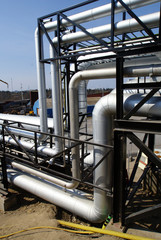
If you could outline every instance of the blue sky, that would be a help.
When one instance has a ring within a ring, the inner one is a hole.
[[[82,0],[0,0],[1,11],[0,16],[0,79],[1,79],[9,83],[9,88],[7,89],[6,85],[0,82],[0,90],[22,90],[37,89],[36,61],[35,58],[35,49],[34,34],[37,24],[37,18],[55,11],[60,10],[78,3],[82,3]],[[101,4],[97,2],[90,6],[95,7]],[[101,0],[102,5],[107,3],[110,1]],[[49,82],[47,82],[47,88],[51,87]],[[83,8],[86,10],[87,6]]]

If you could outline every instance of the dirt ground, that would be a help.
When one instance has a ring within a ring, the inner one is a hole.
[[[89,223],[85,223],[79,220],[67,213],[63,211],[55,206],[24,191],[20,191],[16,189],[9,190],[15,195],[17,200],[17,204],[9,210],[5,212],[0,211],[0,237],[15,232],[19,231],[24,229],[37,227],[42,226],[59,227],[63,227],[58,225],[57,219],[59,219],[76,223],[84,224],[89,226]],[[34,240],[38,240],[36,239],[43,240],[45,239],[50,240],[64,240],[62,239],[69,240],[69,239],[76,240],[88,240],[92,239],[105,240],[109,239],[114,240],[120,239],[117,237],[110,236],[98,234],[87,235],[83,234],[69,233],[62,230],[44,229],[35,229],[37,230],[32,230],[21,233],[16,234],[11,236],[4,239],[13,239]]]

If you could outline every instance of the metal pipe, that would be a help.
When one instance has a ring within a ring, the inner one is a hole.
[[[143,28],[136,20],[132,18],[133,19],[124,20],[117,23],[115,23],[115,35],[118,35],[124,33],[129,33],[131,32],[143,30]],[[71,43],[72,42],[73,43],[90,40],[91,38],[92,37],[85,35],[87,34],[81,31],[77,31],[77,32],[64,35],[61,38],[61,44]],[[154,13],[146,15],[140,17],[140,19],[146,26],[150,28],[154,28],[159,26],[160,14],[160,12],[155,12],[157,13]],[[87,29],[87,31],[97,37],[97,38],[108,37],[111,35],[111,24],[106,24],[108,25],[105,25],[89,29]],[[56,44],[57,44],[58,40],[57,36],[53,39],[53,43]]]
[[[29,116],[18,115],[8,114],[0,114],[0,124],[2,124],[6,121],[7,122],[6,127],[10,132],[16,135],[30,138],[34,138],[34,133],[27,131],[27,129],[30,130],[38,131],[40,128],[40,119],[39,117]],[[47,117],[48,127],[48,128],[53,129],[53,123],[52,119],[48,118]],[[18,127],[18,124],[21,124],[22,128],[22,129],[11,128],[13,127],[11,126]],[[40,139],[42,138],[41,134],[38,133],[37,135],[38,139]],[[0,132],[2,128],[0,125]],[[8,123],[8,127],[7,125]],[[26,132],[25,130],[26,128]]]
[[[12,163],[11,161],[11,166],[14,168],[18,169],[26,173],[28,173],[35,176],[40,177],[42,179],[44,179],[57,185],[61,186],[66,189],[73,189],[77,186],[75,185],[74,184],[74,183],[69,181],[65,181],[57,177],[54,177],[48,174],[42,173],[41,171],[33,169],[34,168],[25,166],[22,164],[17,163],[13,161]],[[54,153],[54,150],[53,151]]]
[[[111,131],[112,127],[112,119],[111,121],[112,116],[115,112],[116,102],[116,94],[111,94],[108,96],[106,96],[100,101],[96,104],[93,114],[93,125],[94,133],[93,131],[94,142],[104,144],[108,144],[112,143],[112,135]],[[72,78],[69,85],[69,90],[70,112],[70,120],[71,137],[78,139],[79,137],[79,132],[78,109],[78,86],[80,81],[93,79],[114,78],[116,75],[116,69],[115,68],[111,69],[107,69],[89,70],[77,72]],[[103,186],[111,190],[112,186],[112,153],[106,160],[101,163],[94,176],[94,182],[99,186]],[[99,213],[104,207],[106,213],[107,211],[109,214],[112,209],[112,204],[111,199],[107,197],[105,193],[98,189],[94,189],[94,209],[97,209]],[[155,75],[161,74],[161,65],[157,66],[149,65],[145,70],[142,66],[142,72],[140,66],[138,67],[139,75],[148,75],[151,73]],[[94,165],[96,165],[106,152],[105,148],[95,147],[94,150]],[[79,172],[79,149],[74,148],[72,154],[72,158],[75,162],[75,166],[78,167]],[[137,66],[133,72],[132,67],[128,67],[124,69],[124,76],[137,76]],[[126,95],[125,100],[130,95]],[[105,105],[103,100],[107,100],[109,101],[105,101]]]
[[[57,154],[57,153],[56,149],[47,147],[47,146],[42,145],[38,145],[37,148],[37,152],[40,153],[44,154],[51,157],[55,157],[53,156]],[[35,145],[34,143],[21,140],[17,139],[18,143],[24,147],[26,149],[31,151],[35,151]],[[12,137],[6,136],[5,137],[5,142],[8,143],[9,143],[15,146],[18,146],[16,142]],[[0,136],[0,143],[2,140],[2,136]]]
[[[101,18],[112,15],[111,14],[111,3],[98,7],[82,12],[68,17],[71,20],[77,23],[78,24],[98,19],[99,18]],[[158,2],[160,1],[158,0],[124,0],[124,3],[131,9],[133,9],[141,7]],[[55,21],[51,22],[45,23],[45,27],[47,31],[52,31],[56,30],[57,26],[57,21]],[[115,13],[119,13],[125,10],[119,2],[116,2],[115,5]],[[63,18],[60,22],[60,25],[64,27],[72,26],[70,25],[72,24],[68,21],[64,19]]]
[[[8,169],[8,178],[10,182],[48,201],[66,209],[71,212],[92,222],[102,222],[107,216],[110,212],[112,207],[112,202],[110,198],[106,196],[106,193],[101,190],[95,189],[94,192],[94,201],[87,199],[84,192],[83,194],[80,190],[70,190],[59,187],[46,181],[41,179],[18,171],[14,169]],[[96,105],[93,115],[93,124],[95,125],[95,129],[94,138],[97,138],[97,142],[106,144],[108,140],[111,144],[112,142],[111,125],[112,121],[111,116],[115,114],[116,102],[116,93],[111,94],[103,97]],[[100,165],[96,173],[95,180],[95,184],[99,185],[99,186],[111,188],[112,181],[110,177],[106,178],[106,176],[111,176],[111,170],[112,159],[108,159],[102,166]],[[103,147],[98,149],[95,148],[95,164],[101,156],[104,151]],[[128,101],[130,94],[126,95],[124,102]],[[20,166],[21,169],[28,173],[25,167]],[[48,177],[47,181],[51,181],[53,177]],[[13,163],[15,168],[19,167],[16,163]],[[36,174],[30,169],[29,172],[32,174]],[[40,173],[42,175],[37,177],[47,177]],[[161,103],[160,105],[160,111],[161,109]],[[159,99],[160,102],[160,96]],[[109,120],[109,122],[106,121]]]
[[[43,34],[44,33],[40,32],[40,37],[39,34],[38,27],[35,31],[35,35],[36,55],[37,69],[38,81],[39,95],[40,113],[41,127],[41,131],[46,132],[47,130],[47,116],[46,97],[45,76],[45,72],[44,63],[43,63],[39,61],[40,57],[39,41],[40,43],[41,41],[41,52],[43,55]],[[82,13],[76,14],[68,18],[79,23],[86,21],[88,21],[102,17],[107,16],[111,14],[111,4],[107,4],[107,5],[101,7],[86,11]],[[153,0],[146,0],[148,1],[140,0],[125,0],[124,2],[131,8],[135,8],[154,3],[159,1]],[[45,27],[47,31],[51,31],[56,30],[57,26],[57,21],[53,21],[55,22],[49,22],[45,24]],[[123,11],[123,7],[120,3],[116,3],[116,7],[115,9],[117,13]],[[68,21],[64,20],[62,20],[60,24],[66,25]]]
[[[47,112],[46,95],[46,91],[45,74],[45,68],[44,63],[40,62],[39,42],[39,33],[37,28],[35,31],[35,39],[36,57],[37,73],[38,85],[39,101],[39,105],[40,123],[40,130],[43,132],[47,132],[48,128],[47,123]],[[40,40],[42,44],[41,45],[42,51],[43,49],[43,36],[44,35],[40,34]],[[42,135],[41,138],[41,140],[45,140],[45,135]],[[43,55],[43,50],[42,53]]]
[[[51,74],[52,92],[52,100],[53,118],[53,124],[55,128],[55,135],[63,136],[63,115],[62,96],[61,79],[61,75],[60,70],[61,66],[59,60],[56,60],[50,63],[51,70]],[[61,152],[64,148],[64,144],[63,139],[55,137],[55,146],[57,150],[57,152]],[[54,49],[50,46],[50,57],[53,58],[56,54]]]
[[[65,189],[62,187],[57,186],[39,178],[31,176],[27,174],[17,171],[13,169],[8,169],[8,180],[13,184],[37,196],[65,209],[75,214],[92,222],[95,221],[99,220],[100,222],[100,216],[99,218],[100,213],[95,213],[96,216],[91,217],[91,216],[93,212],[93,201],[88,199],[85,197],[85,193],[83,193],[79,190],[71,190]],[[103,216],[104,214],[104,220],[106,217],[106,213],[102,211]]]

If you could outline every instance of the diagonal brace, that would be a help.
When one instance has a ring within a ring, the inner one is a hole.
[[[161,161],[147,146],[134,134],[130,132],[127,132],[126,135],[143,153],[148,157],[150,161],[160,168],[161,168]]]
[[[152,29],[150,29],[141,21],[139,17],[137,17],[137,15],[125,4],[122,0],[118,0],[119,3],[120,1],[120,3],[127,11],[129,15],[133,18],[135,18],[136,21],[143,27],[147,34],[153,38],[155,42],[157,42],[157,38],[156,37],[151,30]]]
[[[160,88],[158,88],[151,90],[137,105],[130,111],[125,115],[123,119],[126,120],[127,120],[134,114],[139,110],[137,109],[140,109],[143,105],[143,104],[149,100]]]

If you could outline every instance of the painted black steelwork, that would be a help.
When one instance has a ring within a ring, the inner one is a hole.
[[[155,42],[157,42],[157,38],[156,37],[150,29],[141,21],[139,17],[137,17],[137,15],[125,4],[122,0],[118,0],[118,3],[119,1],[121,5],[125,8],[129,15],[137,21],[143,28],[148,35],[152,37]]]
[[[111,36],[103,39],[97,37],[88,32],[85,28],[71,20],[64,14],[67,12],[94,2],[99,0],[89,0],[82,3],[44,16],[38,19],[39,52],[40,62],[49,63],[52,61],[59,60],[65,65],[66,70],[65,72],[68,86],[71,77],[70,64],[74,63],[76,73],[78,64],[85,61],[90,61],[92,59],[82,60],[78,60],[79,56],[85,56],[89,54],[115,52],[115,56],[112,54],[107,57],[95,57],[92,60],[107,59],[116,60],[116,93],[117,97],[116,118],[114,122],[114,180],[113,213],[114,222],[121,220],[121,224],[125,225],[140,218],[145,214],[148,215],[161,208],[159,204],[153,208],[147,209],[142,212],[138,212],[133,215],[127,217],[125,216],[126,206],[126,202],[132,199],[140,184],[149,168],[154,165],[161,169],[161,161],[153,152],[155,134],[161,134],[161,121],[150,121],[146,120],[142,121],[130,120],[128,119],[157,91],[161,88],[161,82],[147,83],[146,81],[143,83],[130,84],[124,83],[123,74],[123,64],[126,57],[137,55],[160,53],[161,51],[161,16],[160,21],[159,32],[156,34],[142,22],[132,10],[121,0],[111,0]],[[23,159],[18,156],[5,152],[6,148],[4,140],[4,125],[2,125],[3,139],[2,147],[4,184],[7,188],[5,157],[7,156],[13,159],[17,159],[18,162],[23,162],[30,166],[37,168],[41,167],[42,170],[51,174],[55,174],[68,179],[72,179],[92,187],[99,187],[95,185],[79,179],[75,179],[62,173],[56,171],[47,167],[42,164],[38,166],[38,158],[42,157],[35,151],[34,157],[26,155]],[[138,38],[136,32],[130,34],[124,33],[120,36],[115,35],[115,3],[120,2],[125,9],[123,13],[123,20],[126,20],[126,13],[130,14],[142,26],[144,30],[139,31],[140,35]],[[61,26],[61,19],[65,19],[72,24],[73,30],[75,33],[77,28],[79,29],[91,37],[92,41],[85,41],[82,43],[72,43],[67,46],[63,46],[61,42],[61,35],[63,32]],[[137,89],[138,93],[140,89],[151,89],[151,91],[128,115],[124,116],[123,105],[123,97],[125,89]],[[131,175],[129,186],[126,181],[126,139],[128,138],[139,148],[139,153]],[[148,166],[138,181],[138,183],[129,198],[129,190],[132,186],[134,177],[137,169],[140,157],[142,152],[148,157],[149,161]],[[57,21],[57,28],[56,32],[58,39],[58,43],[56,48],[45,28],[44,23],[44,19],[56,17]],[[44,60],[42,49],[42,37],[41,32],[43,32],[50,44],[56,52],[56,56],[53,58],[45,58]],[[82,170],[83,172],[84,144],[89,144],[93,145],[93,143],[59,136],[56,136],[65,140],[74,141],[76,145],[82,146]],[[67,146],[69,148],[54,156],[55,158],[62,154],[68,155],[68,165],[70,162],[70,154],[72,147]],[[145,134],[143,141],[142,141],[132,132],[140,132]],[[37,150],[37,131],[31,131],[35,133],[34,145]],[[52,147],[52,139],[55,135],[50,133],[48,135],[50,143],[49,143]],[[91,43],[99,49],[88,51],[85,48],[90,49]],[[95,169],[92,169],[86,176],[81,176],[85,181]],[[113,147],[104,145],[96,144],[98,146],[105,147],[112,151]],[[67,107],[69,110],[69,96],[67,91]],[[149,143],[147,147],[145,143],[148,135],[149,137]],[[77,52],[75,51],[70,52],[70,49],[77,50],[77,46],[81,49]],[[134,44],[136,39],[142,42],[137,45]],[[106,190],[108,195],[112,197],[112,193],[105,189],[102,190]],[[45,163],[50,157],[46,157],[42,162]],[[150,35],[150,39],[147,44],[146,41]],[[131,42],[127,47],[126,43],[130,41]],[[70,126],[68,125],[68,131],[70,130]],[[71,121],[68,117],[68,123]],[[105,157],[101,158],[103,162]],[[66,114],[69,118],[69,113]]]
[[[116,80],[117,78],[116,85],[116,91],[117,95],[116,102],[116,118],[119,119],[123,118],[123,87],[122,89],[123,81],[123,61],[124,61],[122,57],[118,57],[116,60]]]
[[[150,216],[157,215],[159,212],[160,214],[161,208],[161,204],[157,204],[157,205],[147,208],[143,210],[141,210],[135,213],[133,213],[126,218],[125,224],[127,225],[134,222],[145,218]]]
[[[2,126],[3,141],[2,144],[2,154],[0,158],[1,160],[2,177],[1,175],[2,179],[2,182],[1,180],[2,186],[2,191],[6,191],[8,190],[8,186],[7,173],[7,165],[6,161],[5,148],[6,147],[4,138],[5,138],[4,126]]]
[[[152,90],[137,104],[135,104],[137,105],[122,118],[125,120],[126,120],[130,118],[132,116],[146,103],[159,89],[157,88]]]

